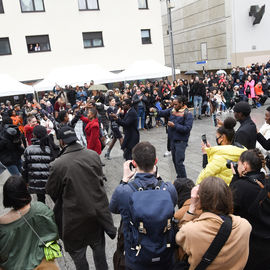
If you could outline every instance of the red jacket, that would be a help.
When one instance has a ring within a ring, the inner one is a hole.
[[[30,126],[28,123],[26,126],[25,124],[24,130],[25,136],[27,140],[28,145],[32,145],[31,140],[33,137],[33,132],[34,126]]]
[[[85,123],[87,123],[85,129],[87,144],[87,148],[96,151],[100,156],[101,152],[101,144],[99,139],[100,133],[98,119],[89,120],[88,118],[81,116],[80,119]]]

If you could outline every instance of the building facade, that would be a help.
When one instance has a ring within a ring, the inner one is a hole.
[[[42,79],[54,68],[59,67],[93,63],[98,64],[110,71],[123,70],[127,68],[129,64],[137,60],[152,59],[164,64],[164,50],[162,34],[162,26],[160,1],[152,0],[120,0],[114,1],[100,0],[0,0],[0,73],[7,73],[21,81],[26,81]]]
[[[204,66],[208,70],[229,69],[235,66],[245,66],[254,62],[267,62],[270,58],[270,52],[269,48],[270,37],[266,34],[270,23],[270,5],[264,0],[175,0],[171,0],[173,7],[171,10],[172,14],[172,22],[174,45],[174,55],[176,68],[180,68],[181,71],[193,70],[202,70]],[[171,65],[170,42],[168,34],[168,22],[166,1],[162,1],[162,14],[165,60],[166,65]],[[260,8],[265,4],[265,12],[259,24],[253,25],[254,17],[249,16],[250,7],[257,4]],[[206,64],[201,63],[206,61]]]

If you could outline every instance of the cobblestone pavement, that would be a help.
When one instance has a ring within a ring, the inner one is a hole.
[[[198,120],[194,121],[188,146],[186,150],[186,155],[185,164],[188,177],[195,181],[202,168],[201,139],[200,140],[202,134],[206,134],[207,138],[211,145],[215,145],[215,128],[212,122],[211,118],[203,118],[203,120]],[[164,127],[157,127],[159,128],[154,128],[148,131],[141,131],[141,141],[149,141],[156,147],[158,160],[158,171],[162,178],[167,181],[174,181],[176,175],[171,156],[167,157],[163,156],[166,150],[167,142],[167,135]],[[122,165],[124,161],[122,155],[118,141],[114,147],[111,153],[112,160],[106,160],[104,157],[105,149],[101,156],[102,161],[105,163],[104,172],[108,180],[105,184],[108,197],[110,199],[114,190],[119,183],[122,177]],[[116,246],[116,240],[112,240],[106,236],[106,252],[109,269],[113,269],[112,259]],[[270,102],[266,102],[268,104],[258,109],[252,109],[252,118],[259,129],[264,121],[264,113],[265,109]],[[66,252],[65,254],[65,259],[59,259],[58,262],[61,269],[75,269],[74,265]],[[95,269],[92,257],[92,252],[90,248],[88,248],[87,255],[91,270]],[[120,218],[119,215],[113,215],[115,225],[118,226]],[[220,119],[224,119],[228,116],[233,116],[233,113],[226,113],[219,117]],[[2,187],[0,187],[0,198],[2,202]],[[47,200],[49,205],[52,206],[52,202],[48,199]],[[2,203],[0,209],[0,214],[2,209]],[[239,124],[235,127],[238,128]]]

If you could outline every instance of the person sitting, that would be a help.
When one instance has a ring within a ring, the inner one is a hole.
[[[233,204],[232,195],[230,189],[222,179],[215,177],[209,177],[204,179],[200,185],[193,188],[191,192],[191,203],[188,210],[184,215],[180,223],[180,228],[176,236],[176,243],[183,248],[188,257],[188,261],[190,265],[189,269],[195,269],[201,261],[203,256],[209,247],[219,230],[224,221],[223,220],[231,219],[232,223],[231,228],[231,232],[227,240],[218,254],[207,269],[212,270],[228,269],[233,270],[243,269],[248,259],[249,246],[248,245],[251,226],[246,219],[233,215]],[[199,209],[202,210],[202,214],[198,216],[194,212]]]
[[[252,149],[242,153],[238,162],[237,171],[233,166],[232,169],[234,176],[229,187],[233,190],[234,208],[234,214],[239,215],[239,216],[248,220],[252,226],[252,230],[249,244],[250,248],[248,261],[245,270],[252,270],[256,269],[265,270],[269,269],[270,261],[269,252],[270,254],[270,241],[269,243],[270,235],[270,205],[269,203],[270,199],[267,195],[270,191],[269,181],[261,171],[262,167],[265,167],[265,161],[263,156],[258,149]]]
[[[0,217],[0,268],[9,269],[32,269],[36,270],[45,269],[55,270],[59,269],[56,265],[54,261],[46,261],[44,253],[44,247],[39,239],[33,231],[33,229],[37,232],[42,241],[46,242],[53,241],[58,239],[58,233],[57,226],[54,220],[54,215],[52,210],[44,204],[40,202],[31,202],[31,196],[28,191],[25,183],[21,177],[17,176],[10,176],[3,186],[3,206],[6,208],[12,208],[8,213]]]
[[[202,180],[209,176],[214,176],[222,178],[229,186],[229,184],[233,176],[231,169],[226,167],[227,160],[231,160],[237,162],[242,152],[247,149],[241,145],[237,143],[233,144],[233,141],[235,133],[234,128],[236,124],[235,119],[231,117],[227,117],[224,121],[223,125],[217,129],[216,134],[216,138],[217,146],[211,147],[208,141],[205,145],[202,141],[203,163],[204,168],[199,175],[197,179],[196,184],[200,184]]]

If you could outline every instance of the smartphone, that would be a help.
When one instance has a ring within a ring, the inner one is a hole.
[[[202,140],[205,145],[207,144],[207,141],[206,134],[203,134],[201,137]]]

